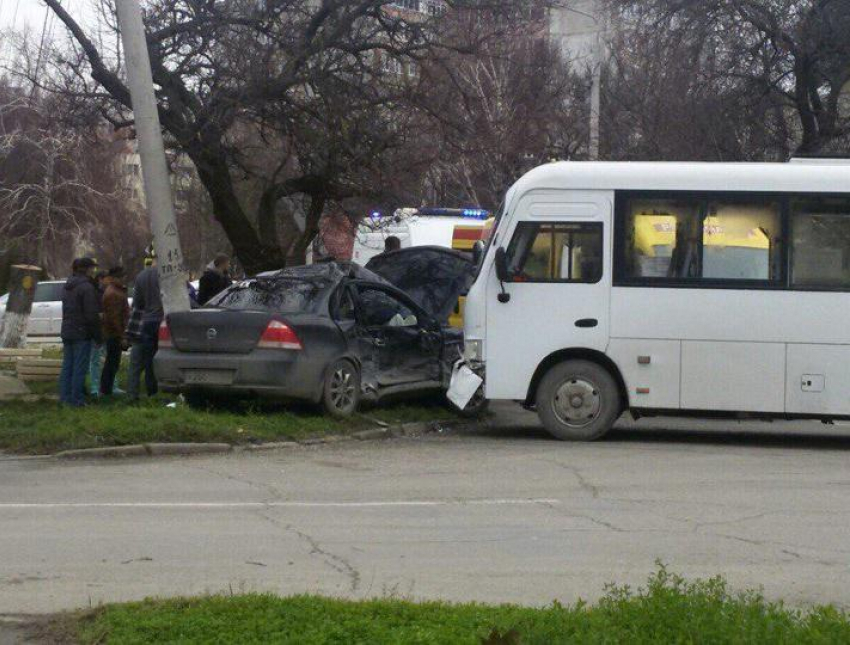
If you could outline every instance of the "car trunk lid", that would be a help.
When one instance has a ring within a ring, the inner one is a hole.
[[[270,312],[248,311],[234,311],[210,309],[202,309],[168,315],[168,323],[174,348],[182,352],[225,353],[248,354],[256,347],[262,335],[274,317]]]

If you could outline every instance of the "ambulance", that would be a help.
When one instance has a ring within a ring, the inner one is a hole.
[[[394,236],[400,240],[402,249],[417,247],[434,246],[447,248],[466,253],[473,257],[476,244],[487,239],[495,221],[489,212],[483,209],[406,208],[397,210],[391,217],[382,217],[380,213],[375,213],[359,226],[354,242],[352,260],[365,267],[371,259],[383,253],[387,238]],[[450,318],[450,326],[457,328],[463,328],[465,294],[460,297]]]
[[[404,208],[396,211],[390,216],[384,216],[380,213],[374,213],[359,226],[355,238],[351,261],[364,266],[374,257],[384,252],[386,238],[395,237],[401,241],[401,248],[424,246],[438,246],[471,253],[477,241],[481,241],[491,214],[484,209]]]

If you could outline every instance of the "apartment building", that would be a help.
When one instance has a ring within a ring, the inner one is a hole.
[[[119,168],[124,196],[132,203],[142,209],[146,208],[146,203],[140,157],[136,140],[130,140],[125,143],[124,149],[119,156]],[[169,163],[173,197],[177,208],[185,205],[189,198],[189,193],[198,181],[196,172],[193,163],[184,155],[169,155]]]
[[[549,37],[560,46],[566,57],[579,67],[583,65],[589,68],[595,64],[597,55],[601,52],[602,42],[606,28],[606,18],[600,0],[559,0],[550,10]]]

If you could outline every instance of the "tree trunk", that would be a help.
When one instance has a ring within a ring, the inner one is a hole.
[[[228,167],[224,161],[223,153],[218,154],[215,148],[204,149],[199,145],[189,149],[187,153],[194,163],[201,181],[210,197],[216,219],[221,225],[228,239],[233,246],[237,257],[247,274],[254,275],[262,271],[279,269],[285,265],[285,256],[275,239],[262,239],[253,224],[246,215],[235,194]]]
[[[11,267],[9,284],[10,293],[5,312],[0,323],[0,348],[7,349],[15,349],[22,348],[26,341],[26,331],[38,282],[42,269],[38,267],[27,265],[15,265]]]
[[[306,214],[304,230],[295,242],[291,255],[292,260],[294,264],[299,265],[306,263],[306,251],[319,233],[321,218],[324,212],[327,199],[323,196],[313,196],[310,201],[310,205]]]

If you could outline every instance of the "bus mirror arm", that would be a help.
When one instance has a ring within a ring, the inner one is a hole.
[[[495,264],[497,277],[500,283],[501,292],[498,297],[499,302],[503,304],[510,302],[511,296],[505,289],[505,282],[510,282],[511,278],[508,267],[507,256],[505,249],[501,247],[496,250],[495,259]]]

